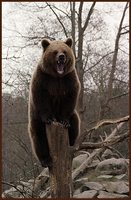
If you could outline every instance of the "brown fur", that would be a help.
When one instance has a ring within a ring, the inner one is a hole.
[[[59,41],[55,41],[51,42],[47,40],[42,41],[43,50],[43,54],[41,60],[36,69],[34,73],[32,78],[30,87],[29,104],[29,130],[30,136],[34,150],[36,155],[40,161],[43,167],[51,166],[51,158],[49,152],[48,144],[46,134],[46,129],[45,127],[46,123],[50,123],[55,120],[63,124],[67,129],[68,127],[70,145],[73,145],[79,133],[79,124],[80,124],[78,115],[75,109],[80,89],[80,83],[76,72],[75,65],[75,60],[73,52],[71,48],[72,42],[70,38],[65,42]],[[62,54],[61,53],[65,55],[65,59],[66,61],[64,65],[64,71],[61,75],[57,71],[57,60],[61,58],[58,56]]]

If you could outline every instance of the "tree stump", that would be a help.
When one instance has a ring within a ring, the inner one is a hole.
[[[68,131],[68,129],[62,128],[64,127],[60,124],[58,123],[54,123],[50,125],[48,125],[46,126],[46,130],[49,147],[50,154],[51,156],[53,161],[53,165],[51,169],[49,169],[50,178],[51,196],[52,197],[54,198],[59,197],[65,198],[70,197],[72,197],[72,155],[71,148],[69,144]]]

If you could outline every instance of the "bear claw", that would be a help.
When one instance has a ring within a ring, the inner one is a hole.
[[[70,126],[69,122],[65,120],[61,120],[60,122],[64,127],[65,128],[69,128]]]

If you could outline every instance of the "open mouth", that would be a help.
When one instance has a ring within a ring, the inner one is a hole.
[[[65,62],[63,61],[59,61],[58,59],[57,64],[57,73],[59,74],[63,74],[64,72]]]

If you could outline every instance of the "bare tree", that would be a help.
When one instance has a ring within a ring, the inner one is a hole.
[[[122,32],[123,30],[123,23],[126,11],[128,7],[128,2],[127,2],[124,9],[121,20],[119,26],[115,41],[114,54],[113,53],[112,63],[111,70],[109,76],[108,84],[107,95],[106,99],[103,99],[101,98],[100,108],[99,119],[102,119],[104,117],[105,111],[108,108],[110,99],[112,98],[113,88],[114,79],[116,70],[117,63],[117,59],[119,47],[119,43],[121,35],[128,33],[128,31]]]

